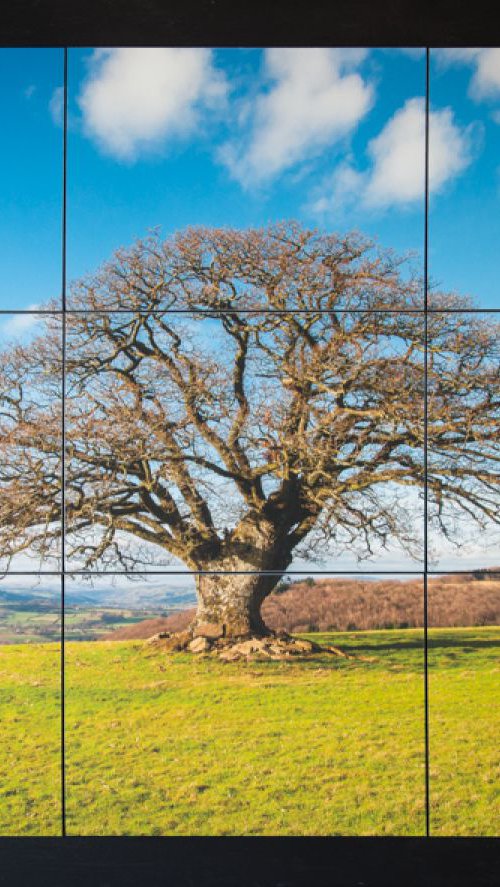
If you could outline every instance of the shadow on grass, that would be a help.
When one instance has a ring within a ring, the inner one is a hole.
[[[342,642],[339,643],[340,648],[345,650],[348,653],[353,653],[367,651],[374,653],[378,651],[389,650],[396,652],[402,652],[406,650],[423,650],[424,642],[423,632],[421,640],[401,641],[396,640],[392,643],[371,643],[342,645]]]
[[[493,639],[462,639],[455,637],[441,638],[436,640],[429,637],[428,643],[429,649],[437,650],[441,648],[460,648],[461,651],[470,651],[482,649],[494,649],[500,647],[500,641]]]
[[[437,641],[429,638],[428,645],[429,649],[438,650],[441,648],[458,648],[462,651],[470,650],[470,651],[489,648],[494,649],[500,647],[500,642],[497,640],[473,640],[441,639]],[[395,652],[413,649],[422,649],[424,644],[424,638],[420,641],[387,643],[375,644],[362,644],[350,645],[344,649],[348,652],[365,651],[392,650]]]

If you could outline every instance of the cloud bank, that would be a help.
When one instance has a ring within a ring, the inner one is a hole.
[[[230,87],[225,74],[216,67],[212,50],[201,48],[122,48],[95,50],[88,61],[88,71],[77,100],[82,114],[84,132],[106,153],[123,162],[132,162],[142,155],[161,150],[174,138],[199,135],[210,113],[225,111],[220,119],[230,136],[219,135],[219,147],[214,146],[215,157],[244,189],[260,188],[292,169],[299,175],[339,141],[348,150],[347,140],[374,105],[374,87],[360,67],[369,54],[365,49],[277,48],[263,50],[261,73],[254,77],[243,97],[237,89],[230,104],[228,98]],[[406,101],[367,144],[365,158],[355,162],[347,154],[308,207],[316,212],[327,212],[348,206],[371,210],[410,206],[423,199],[424,185],[425,100],[417,96]],[[472,160],[472,127],[460,127],[449,107],[430,112],[430,191],[436,194],[465,169]],[[455,49],[435,51],[441,65],[466,64],[475,68],[469,90],[476,99],[500,95],[500,49]],[[61,91],[56,89],[50,107],[55,120],[61,115]]]

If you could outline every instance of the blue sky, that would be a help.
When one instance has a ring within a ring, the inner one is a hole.
[[[109,50],[75,49],[69,52],[68,228],[68,280],[95,269],[116,248],[158,226],[165,235],[188,224],[251,226],[288,218],[330,230],[360,229],[399,252],[413,251],[421,263],[424,227],[423,175],[425,56],[421,51],[375,50],[121,49]],[[500,50],[433,51],[431,78],[431,158],[430,270],[432,278],[444,288],[472,293],[481,307],[500,308],[497,287],[500,233]],[[62,142],[62,51],[53,49],[0,49],[0,98],[5,126],[0,148],[0,236],[3,274],[0,284],[0,308],[25,310],[60,295]]]
[[[3,123],[0,144],[0,251],[2,273],[0,283],[0,309],[26,309],[60,293],[61,282],[62,150],[62,130],[54,124],[50,109],[53,94],[63,77],[62,50],[44,49],[0,49],[0,104]]]

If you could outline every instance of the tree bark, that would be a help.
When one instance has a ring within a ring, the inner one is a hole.
[[[261,605],[280,579],[280,574],[273,575],[240,573],[224,573],[197,575],[197,583],[198,608],[192,627],[194,634],[210,637],[240,638],[263,637],[273,633],[265,624],[261,615]]]
[[[291,548],[287,540],[290,520],[273,519],[251,511],[226,539],[217,553],[205,552],[203,557],[192,565],[199,571],[196,582],[198,605],[196,616],[191,628],[196,636],[232,638],[264,637],[274,634],[265,624],[261,616],[261,605],[279,581],[291,562]]]

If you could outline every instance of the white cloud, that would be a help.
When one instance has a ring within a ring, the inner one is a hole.
[[[406,102],[404,106],[395,113],[378,136],[369,142],[367,151],[372,163],[372,170],[366,185],[363,197],[365,203],[369,206],[385,206],[397,203],[406,203],[423,198],[424,188],[425,114],[425,107],[422,99],[414,98]]]
[[[407,101],[403,107],[395,113],[378,136],[369,143],[368,151],[373,163],[373,170],[364,197],[367,206],[385,206],[422,200],[425,182],[425,104],[422,98],[414,98]],[[454,123],[451,108],[431,112],[429,118],[429,189],[431,193],[441,190],[443,186],[461,172],[470,162],[470,141],[467,130],[462,130]]]
[[[58,126],[63,126],[64,100],[64,87],[61,86],[56,88],[53,93],[49,103],[49,110],[54,123]]]
[[[245,187],[263,184],[283,171],[317,154],[320,150],[351,132],[371,108],[373,101],[373,89],[355,69],[367,55],[366,50],[348,49],[273,48],[265,51],[265,75],[270,87],[242,106],[239,119],[250,129],[227,143],[219,151],[219,158],[228,168],[232,176]]]
[[[465,63],[473,62],[477,54],[482,50],[471,48],[464,48],[457,47],[453,48],[445,48],[431,49],[431,57],[436,59],[443,65],[447,65],[464,62]]]
[[[396,205],[408,205],[423,200],[425,181],[425,103],[423,98],[411,98],[390,118],[381,132],[367,144],[367,153],[371,164],[363,173],[355,169],[350,160],[346,161],[336,169],[329,183],[328,193],[316,199],[311,208],[317,212],[331,211],[355,202],[364,209],[382,209]],[[462,172],[472,160],[472,128],[460,128],[454,121],[451,109],[445,108],[429,113],[429,189],[432,194],[438,192],[450,181]]]
[[[475,68],[469,87],[469,95],[477,101],[500,98],[500,48],[464,49],[455,48],[435,50],[434,52],[440,62],[444,65],[459,63],[469,64]]]
[[[476,70],[472,79],[470,87],[471,94],[475,99],[494,98],[500,98],[500,48],[493,48],[489,49],[483,49],[479,51],[476,57]]]
[[[0,330],[2,336],[17,337],[22,336],[28,332],[39,322],[39,315],[35,313],[19,313],[8,316],[1,325]],[[25,312],[35,312],[41,307],[36,302],[27,306]]]
[[[78,100],[83,116],[85,132],[99,144],[103,151],[121,160],[132,161],[142,152],[160,148],[171,138],[190,134],[198,122],[201,109],[212,109],[224,102],[227,88],[223,75],[214,68],[211,50],[203,48],[121,48],[95,50],[90,60],[88,77],[83,84]]]
[[[321,214],[342,209],[350,204],[362,191],[366,181],[366,176],[353,167],[352,158],[347,158],[336,169],[328,182],[322,187],[320,196],[316,198],[309,208],[314,212]]]

